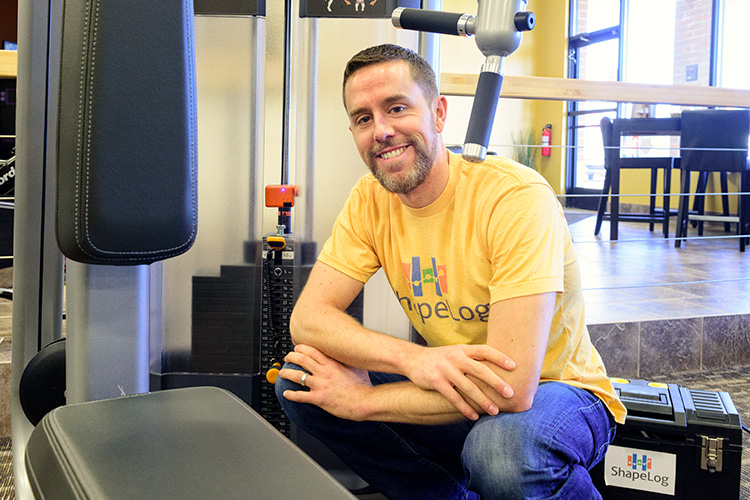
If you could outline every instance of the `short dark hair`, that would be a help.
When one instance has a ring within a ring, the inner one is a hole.
[[[344,94],[347,81],[358,70],[371,65],[393,61],[405,61],[409,66],[412,79],[420,86],[428,102],[439,96],[437,87],[435,73],[427,61],[417,53],[409,49],[394,44],[383,44],[362,50],[351,58],[345,68],[342,87],[342,97],[346,106]]]

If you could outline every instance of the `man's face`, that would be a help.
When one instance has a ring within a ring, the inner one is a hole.
[[[436,102],[427,103],[421,88],[412,80],[407,62],[395,61],[367,66],[355,72],[346,83],[344,96],[352,134],[361,156],[375,176],[388,191],[398,194],[409,193],[423,182],[429,174],[439,149],[438,135],[442,128],[443,121],[436,113]]]

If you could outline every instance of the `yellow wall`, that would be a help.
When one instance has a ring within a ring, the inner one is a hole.
[[[568,25],[569,1],[530,0],[529,8],[536,16],[537,24],[524,40],[525,45],[519,49],[518,56],[533,60],[533,72],[530,76],[565,78],[567,74]],[[528,124],[540,132],[546,123],[552,124],[552,146],[566,145],[566,122],[567,104],[563,101],[546,101],[536,100],[531,102],[530,114]],[[564,193],[566,184],[565,178],[566,150],[560,147],[552,147],[551,157],[541,157],[539,169],[558,194]]]

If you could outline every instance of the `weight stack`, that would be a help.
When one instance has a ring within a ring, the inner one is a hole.
[[[258,334],[261,310],[260,292],[261,288],[261,270],[256,266],[222,266],[220,277],[193,277],[192,303],[192,347],[191,368],[192,372],[215,373],[259,373],[259,347]]]

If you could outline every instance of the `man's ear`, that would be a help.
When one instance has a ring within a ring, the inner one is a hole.
[[[441,95],[436,98],[433,102],[433,110],[435,118],[435,126],[438,133],[442,132],[445,126],[447,114],[447,101],[446,97]]]

